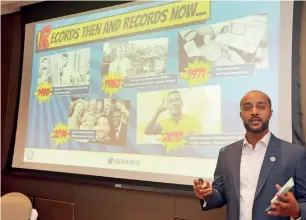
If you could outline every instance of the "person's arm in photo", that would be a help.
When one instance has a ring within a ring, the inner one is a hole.
[[[156,122],[160,114],[166,110],[167,108],[164,103],[164,99],[162,104],[161,104],[152,118],[149,122],[145,129],[144,133],[147,135],[156,135],[161,134],[162,130],[160,126],[156,126]]]

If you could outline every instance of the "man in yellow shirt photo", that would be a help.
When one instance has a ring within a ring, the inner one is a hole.
[[[168,92],[166,103],[163,99],[163,103],[159,107],[153,117],[149,122],[145,129],[145,135],[155,135],[166,134],[170,132],[183,132],[183,136],[193,135],[198,134],[202,134],[202,129],[200,124],[196,118],[183,113],[182,109],[183,105],[183,101],[180,92],[176,90]],[[165,119],[158,120],[160,114],[167,110],[169,111],[169,117]]]

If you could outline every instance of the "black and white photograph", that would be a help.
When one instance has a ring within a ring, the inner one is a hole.
[[[197,28],[179,31],[179,66],[180,72],[184,72],[184,69],[188,67],[188,62],[194,62],[196,59],[205,62],[210,62],[212,66],[224,66],[250,64],[254,64],[255,68],[259,69],[268,68],[268,45],[267,22],[267,14],[261,14],[263,15],[249,16],[244,18],[227,21],[211,25],[204,26]]]
[[[46,82],[50,84],[54,87],[62,87],[75,86],[90,85],[90,50],[91,49],[87,48],[56,54],[49,56],[40,57],[40,61],[38,77],[38,84],[43,83],[41,82]]]
[[[96,139],[93,143],[100,143],[118,146],[125,146],[126,142],[127,136],[128,123],[130,114],[130,100],[103,99],[93,99],[88,98],[83,99],[79,98],[72,98],[69,109],[69,113],[68,126],[70,130],[96,130]]]
[[[102,77],[115,73],[120,74],[123,78],[142,77],[151,76],[164,75],[166,71],[167,60],[168,50],[168,38],[158,38],[154,39],[150,39],[129,41],[124,41],[108,43],[104,44],[103,48]]]
[[[39,71],[38,76],[38,85],[44,82],[49,84],[52,85],[53,83],[52,78],[52,74],[51,69],[49,65],[50,65],[50,57],[46,56],[40,59]]]

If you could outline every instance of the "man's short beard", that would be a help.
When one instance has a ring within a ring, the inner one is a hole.
[[[260,122],[262,122],[262,126],[258,129],[253,129],[247,124],[249,123],[244,123],[244,125],[245,129],[251,133],[256,134],[260,133],[265,130],[269,127],[269,121],[265,123],[262,121]]]

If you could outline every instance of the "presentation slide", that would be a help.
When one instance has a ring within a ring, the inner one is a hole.
[[[201,177],[212,181],[219,151],[222,147],[244,138],[245,130],[240,118],[240,101],[244,94],[251,90],[260,90],[270,95],[274,112],[270,125],[271,132],[281,138],[291,142],[291,62],[293,3],[289,1],[160,1],[156,2],[136,2],[30,24],[26,25],[23,71],[18,123],[13,161],[13,167],[18,168],[71,173],[146,181],[191,185],[194,178]]]

